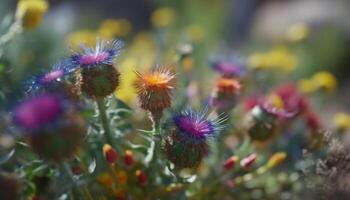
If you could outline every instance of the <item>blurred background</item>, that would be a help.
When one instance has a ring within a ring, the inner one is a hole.
[[[253,56],[270,54],[290,56],[284,62],[293,72],[283,78],[295,80],[306,79],[312,76],[315,72],[325,70],[333,73],[338,80],[339,91],[334,94],[341,94],[342,98],[336,98],[347,108],[348,96],[350,54],[349,56],[350,26],[349,15],[350,1],[345,0],[187,0],[132,0],[128,1],[118,0],[49,0],[50,7],[43,20],[43,24],[34,30],[26,31],[9,44],[1,59],[3,64],[8,62],[16,72],[0,84],[11,85],[11,91],[6,91],[13,96],[19,95],[13,91],[20,90],[22,82],[32,74],[40,72],[49,67],[60,58],[68,54],[71,49],[77,49],[82,42],[87,45],[95,43],[96,38],[104,39],[117,38],[124,40],[126,46],[126,50],[119,63],[123,72],[131,68],[148,68],[157,64],[171,64],[175,62],[176,53],[185,44],[191,44],[193,48],[195,68],[204,74],[202,77],[194,75],[193,79],[204,80],[206,72],[210,72],[210,60],[235,55],[242,57],[246,62],[255,61]],[[2,23],[0,35],[6,31],[16,10],[17,1],[9,0],[0,0],[0,19]],[[121,91],[121,98],[131,102],[127,94],[123,95]],[[126,85],[129,78],[125,77]]]

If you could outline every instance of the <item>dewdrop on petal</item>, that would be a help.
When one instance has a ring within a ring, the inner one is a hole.
[[[49,5],[47,1],[43,0],[20,0],[17,5],[16,13],[16,17],[17,19],[22,21],[22,23],[23,27],[27,29],[31,29],[35,28],[41,24],[42,23],[43,15],[47,12]]]
[[[159,121],[162,116],[163,110],[171,106],[171,102],[175,88],[175,74],[171,73],[169,69],[163,68],[164,69],[158,68],[156,70],[143,74],[136,72],[138,77],[135,83],[135,86],[139,100],[140,107],[145,110],[150,112],[153,123],[159,123]]]
[[[118,155],[116,151],[111,145],[107,144],[106,143],[103,147],[103,154],[106,160],[109,164],[115,164],[118,159]]]
[[[116,90],[119,85],[119,78],[120,74],[113,64],[114,59],[118,56],[120,52],[123,45],[121,41],[117,40],[116,41],[98,42],[97,43],[95,48],[82,47],[82,52],[73,54],[69,59],[72,65],[78,69],[76,73],[77,79],[76,86],[84,93],[93,98],[102,98],[107,96],[111,94]]]
[[[224,127],[222,124],[226,119],[225,117],[221,118],[209,119],[208,120],[206,111],[200,112],[195,112],[189,109],[175,114],[173,116],[174,127],[171,129],[169,134],[166,138],[164,144],[164,150],[167,158],[174,164],[176,168],[180,169],[185,168],[194,168],[198,166],[209,151],[209,145],[207,144],[207,140],[212,137],[216,136],[222,131]]]

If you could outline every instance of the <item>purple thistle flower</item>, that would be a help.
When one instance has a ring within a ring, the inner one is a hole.
[[[212,66],[213,69],[221,74],[221,75],[229,77],[235,76],[239,76],[243,75],[245,71],[244,67],[242,63],[237,61],[219,61],[213,63]]]
[[[38,129],[54,123],[61,117],[64,112],[65,107],[64,103],[65,103],[61,95],[55,94],[42,94],[31,98],[19,104],[14,111],[13,115],[13,119],[15,123],[23,129],[32,130]]]
[[[70,58],[70,60],[75,67],[94,67],[102,65],[111,65],[113,64],[113,60],[119,55],[122,47],[123,47],[123,43],[119,40],[112,40],[114,41],[109,41],[105,42],[101,41],[97,42],[95,48],[91,48],[83,46],[81,47],[82,52],[80,52],[73,54]]]
[[[26,81],[25,82],[25,89],[27,92],[34,91],[38,90],[50,85],[61,82],[65,77],[67,75],[73,72],[74,70],[72,66],[67,60],[63,60],[53,65],[52,69],[47,72],[37,75]]]
[[[289,111],[283,108],[278,108],[271,103],[267,101],[263,101],[260,103],[260,107],[266,112],[272,115],[276,116],[280,118],[284,118],[286,119],[294,117],[297,113],[296,111]]]
[[[228,118],[224,117],[218,117],[214,119],[208,119],[207,115],[207,111],[205,110],[201,112],[196,112],[190,109],[186,109],[185,111],[178,113],[173,116],[173,121],[180,134],[193,142],[201,142],[210,137],[216,136],[220,131],[224,129],[224,126],[221,124]]]

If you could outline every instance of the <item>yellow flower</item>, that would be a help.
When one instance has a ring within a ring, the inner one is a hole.
[[[98,31],[100,36],[107,38],[111,38],[125,36],[130,33],[132,27],[129,21],[125,19],[107,19],[102,22]]]
[[[78,30],[80,31],[73,32],[69,34],[68,35],[66,38],[66,42],[69,47],[75,50],[78,50],[80,46],[81,45],[83,44],[87,46],[93,46],[96,44],[97,34],[95,31],[89,30]]]
[[[265,63],[266,58],[265,60],[265,55],[262,53],[255,53],[251,55],[250,55],[248,59],[248,67],[255,69],[262,69],[267,68],[266,61]]]
[[[270,70],[275,70],[287,72],[291,72],[292,71],[296,68],[297,64],[297,60],[295,56],[285,47],[281,46],[279,46],[267,52],[259,53],[252,54],[248,59],[248,67],[255,69],[265,70],[269,69]]]
[[[16,16],[17,20],[22,20],[22,24],[24,28],[28,29],[32,29],[35,28],[41,24],[44,13],[48,10],[49,5],[47,1],[43,0],[20,0],[17,5]]]
[[[333,118],[333,122],[338,131],[339,131],[343,133],[347,131],[350,127],[350,115],[349,115],[345,113],[337,113]]]
[[[269,161],[268,161],[266,166],[269,168],[274,167],[279,165],[286,159],[287,155],[285,152],[278,152],[274,154],[270,157]]]
[[[203,40],[204,38],[205,32],[203,28],[201,26],[197,25],[191,25],[185,30],[187,30],[187,34],[190,40],[194,42],[198,42]]]
[[[288,39],[293,42],[301,41],[302,40],[306,38],[310,33],[310,29],[308,25],[304,23],[296,23],[298,24],[294,24],[288,28],[286,35],[287,39]]]
[[[268,100],[274,107],[278,108],[282,108],[284,107],[284,103],[280,96],[276,95],[277,94],[273,94],[269,96]]]
[[[315,74],[314,75],[311,80],[312,80],[314,85],[319,89],[323,89],[328,92],[332,92],[336,89],[337,85],[337,81],[335,77],[330,73],[326,71],[322,71]]]
[[[151,20],[152,24],[156,27],[165,27],[171,25],[175,20],[176,15],[176,11],[174,9],[167,7],[163,7],[154,11],[151,15]]]
[[[127,175],[126,171],[122,170],[120,170],[116,172],[117,176],[118,184],[123,185],[125,185],[126,184],[128,179],[128,175]]]
[[[97,178],[100,183],[106,187],[111,187],[113,183],[113,179],[111,175],[109,173],[103,172],[105,173],[101,173],[98,177],[99,178]]]
[[[118,89],[115,93],[116,97],[117,97],[128,104],[128,105],[132,105],[135,103],[136,99],[136,90],[132,87],[131,87],[134,83],[137,77],[135,73],[134,74],[135,68],[137,64],[135,60],[136,59],[128,58],[124,60],[123,60],[120,65],[120,73],[123,74],[123,78],[120,85]]]
[[[315,92],[317,89],[317,87],[312,80],[307,79],[304,79],[300,80],[298,84],[298,88],[304,93],[308,93],[307,94]]]

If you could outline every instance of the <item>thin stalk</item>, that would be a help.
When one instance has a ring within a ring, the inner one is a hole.
[[[96,99],[97,107],[99,111],[99,114],[102,125],[103,126],[105,139],[107,143],[113,146],[113,138],[111,132],[107,115],[105,103],[103,98],[98,98],[100,99]]]
[[[80,195],[81,196],[85,198],[83,199],[92,200],[94,199],[91,196],[89,192],[87,194],[85,190],[84,192],[84,189],[80,188],[76,181],[77,180],[74,180],[73,176],[74,176],[68,164],[67,163],[63,163],[61,166],[62,170],[66,175],[67,176],[68,176],[74,186],[77,190]],[[86,187],[85,189],[87,190]]]

